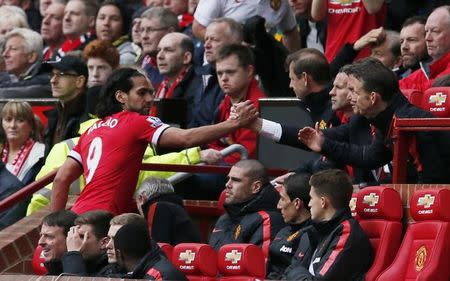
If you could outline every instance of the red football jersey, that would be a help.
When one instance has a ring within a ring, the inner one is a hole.
[[[107,210],[116,215],[134,210],[134,203],[132,199],[146,146],[151,142],[156,145],[161,134],[169,126],[163,123],[157,118],[136,113],[124,111],[105,118],[97,122],[82,135],[78,143],[68,155],[82,164],[86,185],[72,209],[75,213],[80,214],[92,210]]]

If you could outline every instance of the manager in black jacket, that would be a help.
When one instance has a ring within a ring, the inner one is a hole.
[[[219,250],[222,245],[234,243],[250,243],[261,247],[267,258],[270,243],[275,235],[284,225],[282,217],[276,208],[279,197],[279,194],[269,182],[264,166],[256,160],[241,160],[232,167],[228,175],[228,181],[225,188],[226,199],[224,205],[226,213],[219,218],[211,234],[209,243],[215,250]]]

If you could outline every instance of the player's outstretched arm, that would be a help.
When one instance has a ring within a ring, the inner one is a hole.
[[[83,172],[82,166],[75,160],[69,157],[68,157],[64,164],[59,169],[54,180],[51,201],[51,212],[62,210],[65,208],[67,201],[69,190],[70,184],[75,180],[81,176]]]
[[[241,127],[246,126],[252,122],[258,117],[258,113],[251,101],[245,101],[245,102],[238,103],[234,109],[233,117],[227,120],[217,124],[195,128],[185,130],[171,127],[165,130],[162,134],[159,141],[159,145],[163,147],[183,147],[183,148],[196,146],[207,143],[211,141],[219,138]]]

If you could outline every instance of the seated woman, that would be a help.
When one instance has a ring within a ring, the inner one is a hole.
[[[23,102],[10,101],[6,103],[1,112],[2,129],[1,135],[5,137],[0,146],[2,152],[1,159],[4,164],[2,175],[8,175],[8,180],[2,176],[0,182],[5,183],[5,181],[11,182],[12,175],[17,179],[17,188],[0,189],[0,198],[4,198],[21,188],[22,185],[26,185],[32,182],[43,164],[45,145],[39,142],[41,138],[40,130],[29,103]],[[8,210],[0,214],[0,229],[13,223],[24,216],[29,199],[26,199]]]
[[[128,7],[117,0],[107,0],[102,2],[97,14],[96,19],[95,26],[97,38],[112,43],[117,49],[120,55],[120,65],[135,65],[137,55],[136,52],[128,38],[129,27],[131,20],[131,16]]]

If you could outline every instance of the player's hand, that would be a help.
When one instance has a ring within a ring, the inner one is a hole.
[[[72,226],[69,231],[67,235],[66,242],[67,250],[70,251],[77,251],[81,252],[85,243],[88,237],[88,232],[83,235],[79,232],[79,226]]]
[[[317,122],[316,124],[316,128],[309,127],[305,127],[300,130],[299,131],[298,135],[298,139],[314,152],[321,152],[324,141],[324,137],[322,132],[319,128]]]
[[[381,28],[373,29],[364,35],[354,43],[353,48],[355,51],[359,51],[370,44],[376,44],[380,43],[384,41],[386,37],[386,33],[382,26]]]
[[[200,153],[201,162],[203,162],[209,164],[214,164],[221,160],[222,159],[222,155],[220,152],[220,151],[213,149],[207,149],[205,150],[201,150]]]
[[[246,126],[248,125],[256,119],[259,115],[259,114],[256,108],[251,101],[247,100],[246,101],[238,103],[232,106],[231,110],[230,119],[235,119],[240,127]]]
[[[291,175],[296,174],[293,172],[289,172],[287,173],[282,175],[272,180],[271,183],[276,187],[281,185],[285,185],[284,184],[285,179]]]

